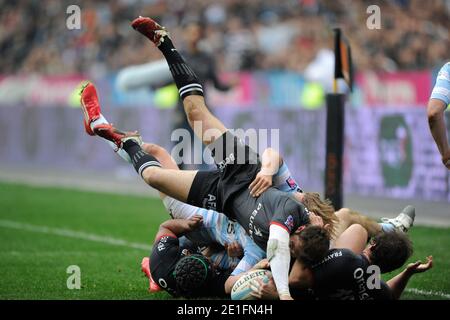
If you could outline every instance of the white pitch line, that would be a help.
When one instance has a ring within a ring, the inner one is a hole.
[[[407,288],[404,290],[411,293],[418,294],[428,296],[436,296],[450,300],[450,294],[445,293],[438,291],[427,290],[423,290],[415,288]]]
[[[152,247],[146,244],[129,242],[124,240],[107,236],[102,236],[83,232],[60,228],[53,228],[51,227],[34,225],[7,220],[0,219],[0,227],[8,228],[54,235],[85,240],[103,243],[111,245],[127,247],[135,249],[141,249],[149,251]],[[450,294],[437,291],[425,290],[414,288],[405,288],[406,292],[428,296],[436,296],[450,300]]]
[[[60,228],[54,228],[45,226],[41,226],[7,220],[0,219],[0,227],[9,228],[34,232],[54,235],[85,240],[108,244],[118,246],[127,247],[135,249],[140,249],[150,251],[152,247],[146,244],[129,242],[125,240],[111,237],[107,236],[103,236],[94,234],[66,229]]]

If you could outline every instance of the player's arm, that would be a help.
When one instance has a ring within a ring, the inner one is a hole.
[[[393,278],[387,281],[387,286],[388,285],[390,289],[394,299],[399,299],[411,277],[415,274],[424,272],[432,268],[433,264],[432,256],[429,256],[426,263],[421,263],[421,260],[414,263],[409,264],[402,272]]]
[[[261,169],[256,176],[253,182],[249,185],[250,193],[252,196],[256,197],[260,195],[272,185],[272,178],[278,171],[280,167],[283,163],[283,160],[281,156],[275,149],[271,148],[266,148],[261,157]]]
[[[450,62],[447,62],[441,69],[438,74],[427,108],[428,119],[430,130],[441,155],[443,164],[450,170],[450,147],[448,142],[444,116],[444,112],[450,101]]]
[[[289,238],[289,232],[277,223],[271,223],[269,231],[269,239],[267,245],[267,255],[271,268],[272,273],[277,290],[280,300],[292,300],[292,298],[289,289],[289,273],[290,261]]]
[[[264,251],[257,246],[257,245],[253,243],[249,244],[243,248],[241,246],[244,255],[225,283],[225,293],[230,294],[232,288],[238,279],[242,277],[245,273],[255,269],[268,268],[268,263],[266,259],[261,260],[265,255]],[[235,252],[230,252],[230,249],[228,245],[227,253],[231,257],[240,251],[238,250],[232,250]]]
[[[431,133],[441,155],[443,164],[450,170],[450,148],[447,137],[446,126],[444,116],[444,112],[447,106],[444,101],[437,99],[430,99],[427,108],[428,121]]]
[[[183,235],[188,232],[192,231],[201,226],[203,220],[203,216],[195,215],[189,219],[173,219],[165,221],[161,224],[157,233],[156,240],[165,235],[168,235],[174,237],[178,237]]]
[[[336,240],[334,246],[336,248],[343,248],[348,249],[352,251],[356,254],[361,254],[367,244],[368,234],[367,230],[362,226],[358,224],[353,224],[345,230]]]

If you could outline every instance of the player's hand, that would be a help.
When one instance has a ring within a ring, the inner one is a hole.
[[[264,259],[260,261],[254,265],[252,269],[269,269],[270,265],[269,261],[267,260],[269,259]]]
[[[295,300],[289,295],[281,295],[280,298],[280,300]]]
[[[236,242],[233,242],[229,243],[225,243],[224,247],[227,252],[227,255],[230,257],[234,257],[239,258],[243,256],[243,250],[242,246],[238,245],[240,244]]]
[[[250,193],[253,197],[257,197],[261,195],[267,189],[272,186],[272,175],[264,174],[261,170],[256,176],[253,182],[249,185]]]
[[[450,148],[442,157],[442,161],[444,165],[445,165],[448,170],[450,170]]]
[[[261,279],[257,279],[252,281],[251,280],[250,287],[252,291],[251,295],[256,298],[262,300],[276,300],[278,299],[278,295],[275,284],[273,278],[270,278],[269,282],[268,283],[264,283]]]
[[[410,263],[406,268],[406,272],[411,273],[409,274],[421,273],[426,271],[432,268],[433,264],[433,258],[432,256],[428,256],[427,258],[427,262],[426,263],[422,263],[420,260],[415,262],[416,263]]]
[[[310,224],[313,225],[322,227],[324,226],[323,219],[319,216],[314,213],[315,212],[310,212],[309,215]]]
[[[200,215],[195,215],[193,216],[187,220],[187,222],[189,230],[194,230],[198,228],[202,225],[203,221],[203,217]]]

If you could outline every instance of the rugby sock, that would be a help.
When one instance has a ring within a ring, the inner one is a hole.
[[[395,231],[395,228],[393,224],[389,223],[379,223],[379,224],[381,227],[383,232],[391,232]]]
[[[194,72],[189,66],[178,52],[174,46],[171,40],[168,36],[165,36],[163,41],[158,47],[164,55],[166,59],[175,82],[179,91],[180,96],[182,100],[186,97],[190,95],[198,95],[203,96],[203,89],[201,84],[199,80]]]
[[[144,170],[149,167],[153,166],[162,167],[156,158],[143,151],[139,144],[132,140],[128,140],[123,143],[123,149],[127,152],[131,159],[132,164],[137,172],[141,177]]]
[[[102,140],[107,142],[114,151],[123,159],[129,163],[131,163],[131,160],[128,154],[122,149],[118,149],[116,145],[116,144],[111,141],[103,139]],[[104,117],[101,113],[100,116],[96,121],[91,122],[90,126],[92,130],[96,125],[103,124],[109,124],[109,123]]]

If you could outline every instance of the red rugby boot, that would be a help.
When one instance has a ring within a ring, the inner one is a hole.
[[[85,131],[90,135],[94,135],[94,133],[90,127],[91,122],[98,120],[100,116],[101,110],[95,86],[92,83],[88,82],[83,85],[80,94],[80,99],[83,112],[84,116],[84,123]]]
[[[145,36],[157,46],[158,46],[164,41],[163,37],[169,35],[166,29],[160,25],[152,19],[147,17],[138,17],[131,24],[134,29],[139,32]]]
[[[157,292],[163,290],[159,286],[153,279],[150,272],[149,263],[150,262],[148,257],[144,257],[142,260],[141,265],[141,269],[149,280],[149,292],[154,293],[152,292]]]
[[[128,140],[134,140],[137,144],[142,145],[143,142],[141,137],[137,131],[131,132],[125,132],[117,129],[111,124],[98,124],[93,129],[94,134],[99,136],[107,140],[111,141],[116,145],[118,149],[122,148],[124,142]]]

